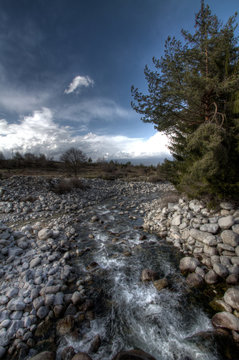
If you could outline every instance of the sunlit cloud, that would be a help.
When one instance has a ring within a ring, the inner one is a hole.
[[[28,152],[37,153],[43,153],[49,156],[53,156],[57,158],[67,149],[73,146],[80,149],[95,160],[99,158],[113,159],[132,158],[163,157],[161,156],[169,155],[169,151],[167,147],[168,141],[164,135],[157,133],[147,139],[139,138],[132,138],[125,136],[98,135],[93,133],[89,133],[85,135],[79,135],[75,136],[75,129],[68,126],[62,126],[55,122],[53,112],[48,108],[42,108],[41,110],[35,111],[31,115],[23,117],[18,123],[9,123],[4,119],[0,119],[0,150],[8,156],[13,152],[18,151],[22,153]]]
[[[87,87],[95,85],[94,84],[94,80],[93,80],[88,76],[81,76],[79,75],[75,77],[70,84],[67,89],[65,89],[64,93],[68,94],[72,93],[76,91],[76,89],[83,87]]]

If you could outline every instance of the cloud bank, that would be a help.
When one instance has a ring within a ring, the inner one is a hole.
[[[94,84],[94,80],[93,80],[88,76],[81,76],[79,75],[75,77],[70,84],[67,89],[65,89],[64,93],[66,94],[70,94],[76,91],[78,88],[85,87],[93,86]]]
[[[24,152],[43,153],[49,156],[53,156],[57,159],[66,149],[73,146],[79,148],[86,153],[88,157],[92,157],[94,161],[99,158],[113,159],[158,157],[160,158],[169,156],[169,151],[167,147],[168,141],[165,135],[162,135],[158,132],[148,139],[136,138],[132,138],[125,136],[120,136],[100,135],[89,133],[83,136],[81,135],[74,136],[74,129],[68,126],[60,126],[54,119],[52,111],[48,108],[42,108],[41,110],[35,111],[30,115],[24,117],[17,123],[9,123],[4,119],[0,119],[0,149],[7,157],[13,152],[18,151],[24,153]]]

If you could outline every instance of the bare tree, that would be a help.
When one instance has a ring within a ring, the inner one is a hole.
[[[60,160],[64,163],[66,168],[74,173],[75,176],[77,176],[79,169],[83,163],[87,162],[87,156],[80,150],[73,147],[64,152],[60,158]]]

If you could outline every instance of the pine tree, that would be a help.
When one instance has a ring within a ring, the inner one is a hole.
[[[183,182],[194,165],[194,177],[198,171],[197,180],[205,181],[210,186],[219,175],[219,182],[225,181],[221,168],[210,177],[202,178],[206,171],[200,171],[199,161],[206,156],[205,152],[200,152],[198,148],[193,149],[190,145],[196,137],[200,138],[207,130],[210,137],[206,136],[208,144],[204,149],[210,149],[211,157],[207,153],[208,158],[206,169],[209,165],[214,166],[213,162],[216,158],[216,153],[221,146],[227,154],[227,162],[223,162],[224,169],[229,166],[234,169],[231,179],[234,183],[238,181],[233,161],[239,160],[238,154],[235,150],[235,144],[238,137],[238,122],[235,118],[238,108],[239,68],[239,53],[237,45],[237,38],[234,33],[236,28],[235,22],[237,13],[228,19],[227,23],[223,26],[216,16],[211,14],[210,8],[201,1],[201,7],[195,18],[195,30],[194,35],[182,29],[184,42],[169,37],[165,43],[164,55],[160,59],[152,58],[155,69],[151,70],[147,65],[145,69],[145,75],[148,85],[148,94],[143,94],[136,88],[132,86],[132,95],[134,99],[132,106],[137,112],[143,115],[142,120],[154,124],[156,129],[169,135],[171,142],[170,149],[176,161],[179,175],[177,178]],[[214,147],[210,148],[212,130],[221,135],[217,139],[220,143],[216,142]],[[195,157],[195,152],[201,153]]]

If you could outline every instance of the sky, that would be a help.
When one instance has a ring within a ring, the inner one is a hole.
[[[152,56],[160,58],[164,51],[164,42],[169,35],[181,39],[181,28],[193,31],[195,14],[200,9],[200,0],[39,0],[0,0],[0,149],[7,157],[17,151],[22,152],[43,153],[56,159],[66,150],[72,146],[80,149],[93,159],[133,159],[157,163],[166,157],[170,157],[167,137],[155,130],[153,124],[142,123],[139,115],[131,107],[131,84],[147,93],[147,84],[144,77],[144,68],[146,64],[152,67]],[[225,23],[229,17],[239,10],[239,0],[207,0],[211,10]]]

